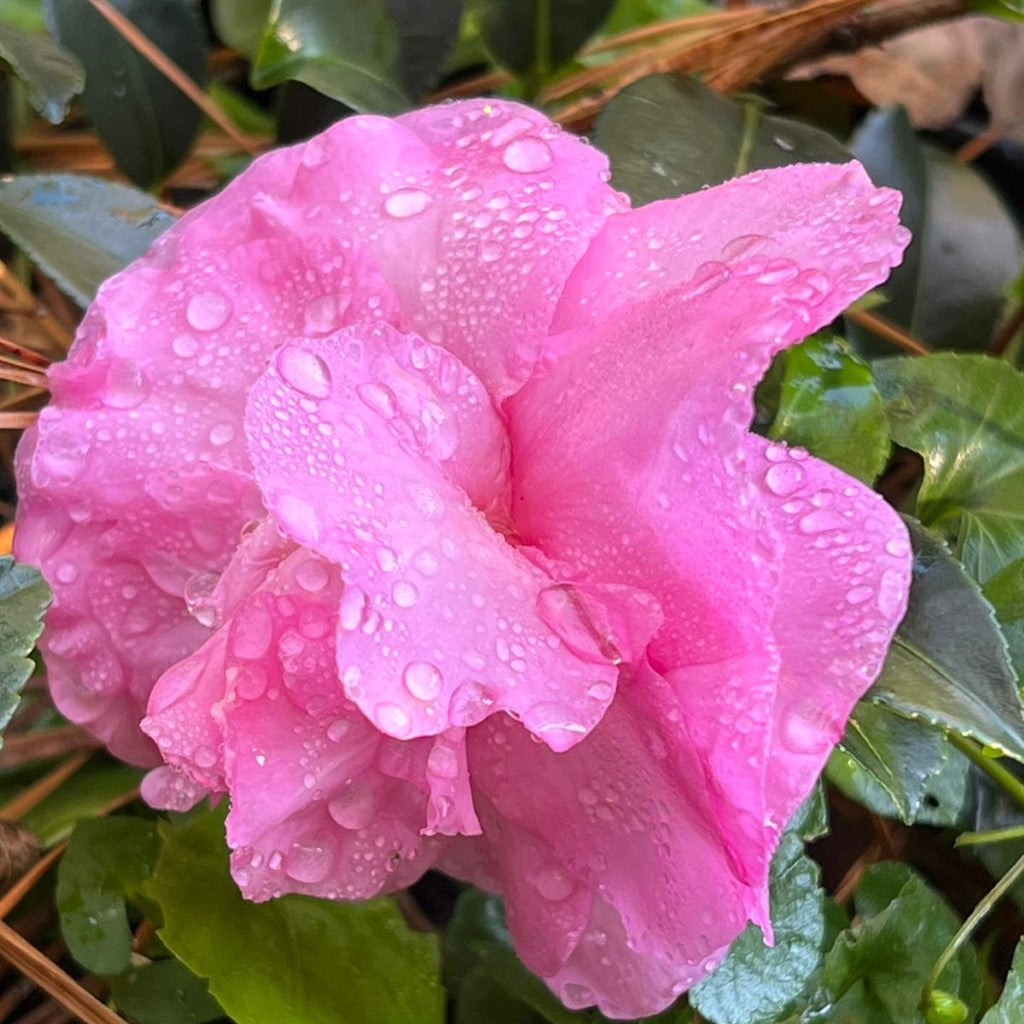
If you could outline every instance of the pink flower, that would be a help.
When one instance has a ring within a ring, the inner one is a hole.
[[[270,154],[168,232],[145,258],[108,282],[87,314],[69,359],[51,372],[53,400],[19,450],[18,557],[41,565],[56,594],[43,645],[57,704],[124,759],[154,766],[143,791],[156,806],[185,807],[207,792],[230,794],[227,834],[237,884],[255,901],[290,892],[359,899],[407,885],[432,866],[502,893],[519,953],[568,1004],[628,1016],[652,1014],[704,975],[750,918],[767,930],[765,872],[781,828],[810,789],[853,704],[875,677],[905,603],[910,553],[901,521],[873,492],[802,452],[751,435],[752,390],[775,351],[804,337],[885,278],[906,243],[895,193],[873,188],[859,165],[788,167],[633,211],[607,184],[606,158],[523,106],[472,100],[398,118],[352,117],[306,144]]]

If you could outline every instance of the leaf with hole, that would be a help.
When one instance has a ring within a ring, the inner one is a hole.
[[[25,31],[12,25],[0,23],[0,57],[27,86],[29,102],[51,123],[58,124],[65,118],[71,99],[83,91],[86,76],[81,64],[76,57],[53,43],[47,36]]]
[[[33,672],[34,664],[29,656],[42,630],[42,618],[51,600],[51,591],[36,568],[18,563],[11,556],[0,556],[0,729],[7,725],[18,705],[23,686]]]
[[[912,238],[901,265],[895,268],[882,289],[889,300],[879,313],[929,347],[968,350],[987,350],[1005,304],[1004,290],[1018,272],[1022,256],[1021,236],[1013,218],[993,189],[977,171],[918,139],[902,107],[871,113],[849,144],[852,152],[862,161],[876,185],[896,188],[903,194],[902,223],[911,230]],[[869,356],[890,355],[892,346],[851,321],[847,330],[860,351]]]
[[[85,176],[34,174],[9,176],[0,182],[0,229],[82,307],[92,301],[100,284],[143,254],[155,240],[175,220],[148,195],[130,186]]]
[[[767,114],[757,99],[739,102],[720,95],[694,79],[652,74],[625,88],[606,104],[597,120],[593,138],[596,146],[610,157],[613,186],[629,194],[635,206],[692,192],[753,170],[804,162],[846,163],[852,155],[827,133],[796,121]]]
[[[55,40],[80,60],[87,74],[81,105],[120,169],[136,184],[146,188],[160,181],[185,157],[198,134],[202,116],[195,104],[148,61],[86,0],[46,0],[47,14]],[[111,0],[115,7],[157,48],[176,63],[197,85],[206,83],[208,41],[198,8],[191,0]]]
[[[942,540],[911,519],[908,524],[914,547],[914,568],[907,612],[896,633],[880,676],[868,694],[870,699],[902,715],[923,719],[949,731],[976,739],[1024,762],[1024,716],[1015,673],[1010,665],[1005,643],[991,608],[978,587],[949,552]]]
[[[399,66],[399,41],[396,29],[383,0],[356,0],[346,5],[343,18],[333,0],[273,0],[250,76],[253,87],[264,88],[294,79],[359,111],[396,114],[412,105],[402,88]]]

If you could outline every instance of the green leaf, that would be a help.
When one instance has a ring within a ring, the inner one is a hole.
[[[34,663],[29,657],[42,630],[42,617],[50,603],[51,595],[49,588],[35,567],[18,563],[10,556],[0,556],[0,729],[7,725],[19,702],[21,690],[33,671]]]
[[[969,0],[967,7],[973,12],[992,17],[1000,17],[1006,20],[1018,22],[1024,22],[1024,4],[1018,0]]]
[[[46,36],[28,32],[16,27],[0,23],[0,59],[8,63],[12,71],[27,85],[29,102],[52,124],[59,124],[66,115],[70,100],[84,90],[85,74],[79,61],[71,54],[57,46]]]
[[[914,548],[914,569],[907,612],[895,635],[882,672],[869,693],[870,699],[908,717],[921,718],[954,732],[972,737],[1024,762],[1024,718],[1016,678],[1008,660],[1006,646],[992,611],[976,584],[950,554],[944,543],[911,519],[908,524]]]
[[[0,23],[16,27],[25,31],[40,34],[46,31],[46,21],[42,6],[41,0],[0,0]]]
[[[614,0],[469,0],[469,9],[475,19],[488,50],[498,63],[535,84],[541,83],[556,69],[570,58],[600,26],[612,8]]]
[[[87,0],[46,0],[46,8],[55,40],[81,60],[87,78],[81,101],[86,114],[122,171],[139,186],[150,187],[167,175],[189,151],[201,125],[200,109],[126,41]],[[141,32],[199,84],[205,83],[207,70],[207,38],[197,5],[190,0],[112,0],[116,8],[138,27]]]
[[[931,784],[948,759],[950,748],[939,731],[899,716],[884,708],[863,701],[855,707],[842,740],[830,758],[827,768],[828,778],[848,796],[876,813],[899,818],[907,824],[915,822],[931,789]]]
[[[890,447],[888,425],[882,400],[875,386],[869,367],[854,356],[843,339],[821,333],[786,351],[778,413],[769,432],[770,437],[807,448],[811,453],[869,484],[880,474],[887,461]]]
[[[852,157],[831,135],[798,122],[764,114],[760,101],[752,98],[742,103],[722,96],[693,79],[656,74],[637,81],[617,94],[604,108],[596,123],[593,142],[610,157],[613,186],[626,192],[637,205],[696,191],[707,185],[717,184],[750,170],[782,166],[796,162],[846,162]]]
[[[803,844],[797,834],[786,832],[773,859],[769,878],[771,918],[775,940],[774,947],[767,947],[759,928],[751,923],[731,945],[727,957],[715,971],[690,992],[690,1002],[701,1016],[717,1024],[770,1024],[798,1007],[801,996],[823,959],[826,932],[825,895],[819,884],[820,870],[803,852]]]
[[[383,0],[396,29],[400,47],[399,73],[404,90],[409,96],[419,100],[436,87],[447,59],[453,50],[458,38],[463,9],[463,0],[433,0],[426,4],[419,0]]]
[[[172,959],[162,959],[131,969],[111,980],[111,995],[118,1013],[135,1024],[203,1024],[223,1017],[224,1011],[208,991],[205,981],[192,973],[179,961]]]
[[[986,350],[1004,307],[1004,289],[1018,271],[1022,254],[1020,233],[1012,217],[989,184],[974,170],[935,148],[919,142],[902,107],[871,113],[849,145],[853,153],[863,162],[876,185],[895,187],[904,195],[901,222],[913,232],[902,264],[894,269],[883,289],[890,300],[881,313],[930,347]],[[892,347],[852,322],[848,334],[866,355],[889,355]]]
[[[1024,556],[1024,376],[1005,362],[982,356],[962,356],[947,354],[882,360],[874,365],[876,381],[885,401],[893,438],[899,444],[923,455],[925,475],[918,497],[916,515],[924,524],[942,532],[972,577],[983,583],[1011,562]]]
[[[0,181],[0,228],[77,302],[84,307],[91,301],[101,283],[143,254],[175,218],[158,207],[150,196],[123,184],[85,176],[32,174],[9,176]]]
[[[78,822],[84,819],[97,817],[105,813],[112,803],[119,801],[137,790],[144,772],[140,769],[106,760],[94,758],[24,815],[21,822],[39,837],[45,847],[51,847],[69,836]]]
[[[982,1019],[981,1024],[1024,1024],[1024,939],[1017,946],[1010,971],[1006,979],[1002,994],[996,1004],[992,1006]]]
[[[222,41],[250,60],[254,59],[259,49],[271,8],[272,0],[213,0],[210,7],[212,23],[217,34]]]
[[[438,981],[438,951],[435,937],[409,931],[395,905],[387,898],[352,904],[291,895],[258,905],[244,900],[229,873],[222,813],[196,814],[180,826],[161,825],[163,845],[157,868],[143,891],[161,908],[164,924],[159,934],[166,946],[196,974],[209,979],[210,991],[237,1024],[279,1024],[283,1021],[301,1021],[305,1024],[336,1024],[341,1013],[346,1024],[440,1024],[444,1016],[444,993]]]
[[[616,0],[610,14],[601,27],[600,36],[606,37],[618,34],[656,21],[679,18],[694,14],[706,13],[714,8],[704,0]]]
[[[1013,665],[1019,677],[1024,677],[1024,557],[1009,564],[988,579],[982,589],[984,596],[993,606],[997,620],[1001,623]]]
[[[132,936],[127,916],[126,898],[137,889],[153,871],[160,850],[155,824],[129,816],[114,816],[79,822],[59,865],[56,899],[63,936],[71,953],[82,966],[99,974],[117,974],[129,966]]]
[[[258,52],[251,71],[252,86],[262,89],[294,78],[314,89],[359,111],[397,113],[412,105],[402,88],[399,76],[399,39],[383,0],[353,0],[345,6],[344,15],[340,16],[335,0],[273,0]]]
[[[855,892],[856,922],[838,938],[826,957],[818,988],[805,1020],[866,1024],[925,1024],[920,1005],[923,987],[935,962],[956,931],[960,921],[948,904],[907,865],[901,863],[883,863],[869,866]],[[960,998],[974,1015],[981,1001],[982,975],[973,947],[966,943],[940,977],[938,987]]]

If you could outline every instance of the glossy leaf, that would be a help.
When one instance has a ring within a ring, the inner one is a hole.
[[[903,715],[922,718],[950,731],[972,737],[1024,762],[1024,717],[1016,677],[1009,663],[1006,648],[992,609],[976,584],[950,554],[943,541],[912,521],[908,522],[914,547],[914,568],[907,614],[898,628],[880,677],[869,692],[869,698]]]
[[[18,705],[22,688],[33,672],[34,664],[29,657],[42,630],[42,617],[50,602],[51,596],[49,588],[38,571],[33,567],[15,562],[10,556],[0,556],[0,729],[6,726]]]
[[[402,88],[399,67],[399,42],[396,30],[383,0],[354,0],[346,5],[342,17],[334,0],[273,0],[251,74],[251,82],[257,88],[264,88],[292,79],[300,81],[314,89],[359,111],[393,113],[406,109],[411,105]]]
[[[778,412],[769,432],[770,437],[803,447],[869,485],[880,474],[888,458],[890,443],[884,406],[867,365],[857,358],[842,339],[829,335],[816,335],[785,353]]]
[[[149,195],[122,184],[85,176],[32,174],[12,176],[0,181],[0,229],[18,245],[80,305],[85,306],[92,300],[101,282],[143,254],[173,220]]]
[[[851,156],[831,135],[798,122],[765,114],[758,100],[739,102],[720,95],[692,78],[685,79],[667,75],[650,75],[622,90],[604,108],[595,126],[594,143],[611,158],[612,184],[627,193],[637,205],[692,192],[754,169],[783,166],[797,162],[847,162]]]
[[[826,957],[817,992],[804,1019],[811,1021],[838,1021],[863,1024],[925,1024],[920,1008],[922,989],[934,963],[957,930],[960,920],[944,899],[904,863],[880,863],[867,868],[854,896],[857,921],[838,938]],[[961,999],[976,1014],[981,998],[981,971],[973,947],[966,943],[939,978],[939,987]]]
[[[983,594],[993,607],[1006,639],[1012,662],[1019,677],[1024,678],[1024,557],[1010,563],[987,579],[983,587]]]
[[[245,901],[229,874],[222,813],[197,814],[179,826],[161,825],[162,850],[156,870],[143,891],[159,905],[165,924],[158,934],[171,951],[196,974],[209,980],[209,990],[236,1024],[275,1024],[294,1020],[309,1024],[336,1024],[342,1012],[346,1024],[441,1024],[444,1014],[444,993],[438,981],[438,955],[435,937],[410,931],[393,903],[385,898],[363,903],[325,901],[291,895],[259,905]]]
[[[862,702],[854,709],[843,738],[827,764],[827,778],[848,796],[876,813],[899,818],[909,825],[916,821],[933,789],[934,782],[949,757],[950,748],[939,730],[897,715],[885,708]],[[931,801],[938,804],[937,798],[932,794]]]
[[[981,356],[938,354],[922,358],[895,358],[875,363],[875,379],[885,400],[893,438],[899,444],[923,455],[924,477],[917,500],[917,517],[926,525],[942,532],[970,574],[983,583],[1011,562],[1024,556],[1024,376],[1004,361]]]
[[[46,0],[47,12],[56,41],[76,55],[86,70],[86,85],[81,99],[85,112],[122,171],[136,184],[147,188],[164,178],[187,154],[199,130],[202,115],[196,105],[126,41],[87,0]],[[135,24],[143,34],[199,84],[206,80],[207,36],[197,6],[190,0],[112,0],[119,11]]]
[[[127,1018],[134,1024],[201,1024],[222,1018],[225,1012],[208,992],[206,983],[175,959],[164,959],[147,963],[140,967],[131,969],[111,980],[111,996],[118,1013]]]
[[[849,145],[853,153],[862,161],[876,184],[898,188],[905,198],[900,218],[913,234],[902,265],[894,269],[883,290],[890,301],[879,312],[930,347],[986,350],[1004,307],[1004,290],[1019,270],[1022,254],[1020,233],[1009,211],[980,174],[936,148],[920,143],[902,107],[871,113]],[[854,323],[848,328],[858,347],[867,355],[889,355],[892,347]]]
[[[137,791],[144,772],[140,769],[108,760],[94,758],[25,814],[21,820],[23,824],[37,835],[47,848],[69,837],[78,821],[103,815],[114,802],[120,803]]]
[[[982,1018],[981,1024],[1024,1024],[1024,940],[1020,941],[1016,949],[1011,969],[1006,979],[1002,993],[998,1001]]]
[[[702,1017],[717,1024],[768,1024],[799,1008],[801,996],[824,957],[826,932],[825,895],[819,884],[820,869],[803,853],[803,843],[796,834],[790,832],[784,835],[772,863],[770,874],[770,901],[774,946],[766,947],[761,930],[751,923],[733,943],[725,960],[714,972],[691,991],[690,1002]]]
[[[210,7],[211,18],[215,31],[222,41],[251,61],[256,55],[262,39],[273,0],[212,0]]]
[[[0,23],[0,57],[25,84],[29,101],[52,124],[60,123],[66,115],[70,100],[84,90],[85,74],[81,64],[74,56],[53,43],[47,36],[29,32],[7,24]]]
[[[126,900],[153,871],[159,849],[159,841],[154,823],[133,817],[116,816],[85,821],[78,825],[60,862],[56,898],[63,936],[72,955],[84,967],[99,974],[116,974],[128,967],[132,945],[132,935],[127,917]]]
[[[488,50],[497,62],[520,76],[538,83],[542,81],[574,54],[598,28],[611,10],[614,0],[469,0],[469,8],[475,19]]]
[[[397,32],[400,50],[399,72],[404,92],[418,101],[436,87],[440,79],[442,70],[457,41],[463,9],[463,0],[431,0],[430,4],[419,0],[383,0]]]

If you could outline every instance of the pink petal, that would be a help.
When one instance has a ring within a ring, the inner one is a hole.
[[[777,825],[786,821],[811,790],[854,705],[878,675],[894,631],[905,611],[912,561],[906,528],[894,510],[876,493],[831,466],[802,452],[750,435],[746,444],[751,474],[763,476],[762,493],[783,546],[779,587],[772,625],[781,660],[767,781],[768,814]]]
[[[530,373],[564,281],[609,212],[626,209],[625,201],[607,185],[607,158],[529,107],[490,98],[429,107],[393,120],[377,117],[349,117],[305,144],[264,157],[207,206],[194,227],[211,246],[221,231],[291,231],[359,240],[399,295],[403,313],[402,326],[446,347],[477,373],[497,399],[514,390]]]
[[[763,778],[771,749],[778,655],[772,625],[782,543],[746,462],[745,440],[752,415],[752,392],[774,352],[828,322],[853,296],[879,282],[898,256],[906,235],[896,222],[895,194],[873,190],[857,169],[793,168],[765,182],[729,185],[612,218],[570,281],[557,324],[591,324],[552,338],[538,374],[507,403],[516,466],[513,501],[515,524],[524,542],[576,567],[582,580],[627,584],[651,593],[665,612],[665,624],[649,647],[653,665],[669,677],[683,700],[690,732],[707,770],[714,812],[743,875],[752,883],[764,878],[771,846],[763,837],[767,806]],[[715,232],[742,194],[745,222],[769,230],[782,194],[800,246],[770,265],[743,245],[720,245]],[[677,274],[666,277],[667,291],[648,260],[663,268],[686,264],[682,249],[636,257],[640,237],[688,237],[694,224],[707,226],[721,262],[708,262],[703,250],[693,279],[676,286]]]
[[[669,687],[647,665],[640,665],[592,735],[570,751],[557,755],[537,744],[515,723],[493,717],[470,734],[470,760],[484,835],[478,842],[489,854],[482,874],[495,874],[505,896],[510,929],[520,955],[571,1008],[595,1004],[613,1017],[642,1017],[663,1009],[678,993],[701,978],[745,924],[759,894],[737,878],[704,795],[704,773],[680,719],[681,706]]]
[[[575,326],[600,324],[617,310],[653,293],[666,294],[691,280],[705,264],[743,265],[746,273],[782,287],[788,297],[814,307],[813,318],[820,324],[827,323],[855,299],[885,278],[910,238],[897,222],[900,194],[890,189],[875,189],[860,164],[801,165],[755,172],[714,187],[632,210],[625,216],[611,217],[570,276],[556,312],[553,332]]]
[[[507,519],[493,469],[506,464],[505,435],[482,387],[469,371],[441,349],[384,327],[345,330],[324,343],[297,342],[285,347],[251,392],[247,428],[256,475],[268,507],[289,536],[344,568],[346,586],[339,613],[338,666],[345,692],[384,733],[403,740],[473,725],[492,713],[508,709],[554,749],[567,749],[595,726],[613,696],[616,671],[608,657],[580,658],[563,644],[537,611],[544,594],[558,583],[509,545],[472,503],[462,486],[473,482],[476,468],[490,466],[491,489],[477,489],[477,504],[497,509],[498,524]]]

